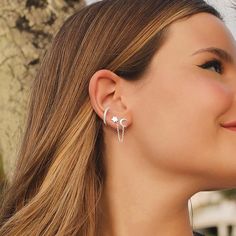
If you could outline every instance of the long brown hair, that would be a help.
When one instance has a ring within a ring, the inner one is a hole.
[[[96,207],[101,194],[105,178],[105,171],[102,164],[103,152],[103,126],[102,121],[94,111],[91,105],[88,90],[89,81],[93,74],[100,69],[108,69],[127,80],[138,80],[146,69],[151,59],[164,42],[168,34],[168,26],[173,22],[201,12],[210,13],[221,19],[220,14],[202,0],[104,0],[83,8],[68,18],[56,35],[49,49],[41,62],[41,66],[33,82],[25,131],[22,140],[13,179],[5,191],[1,210],[0,223],[0,235],[8,236],[37,235],[44,236],[63,235],[71,236],[75,235],[86,236],[96,235],[97,227]]]

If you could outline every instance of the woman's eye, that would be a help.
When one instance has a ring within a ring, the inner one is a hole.
[[[214,71],[220,74],[224,73],[223,72],[223,67],[221,61],[220,61],[216,59],[208,61],[207,62],[201,65],[198,66],[205,69],[209,69]]]

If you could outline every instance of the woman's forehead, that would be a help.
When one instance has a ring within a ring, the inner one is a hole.
[[[217,47],[222,48],[235,54],[236,54],[236,47],[235,40],[232,35],[230,31],[224,23],[218,18],[210,14],[206,13],[198,13],[186,19],[181,20],[173,23],[169,29],[169,36],[165,44],[167,46],[173,47],[172,49],[177,48],[175,49],[182,48],[180,49],[198,50],[205,47]]]

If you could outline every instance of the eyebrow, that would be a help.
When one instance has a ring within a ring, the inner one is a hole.
[[[208,47],[210,48],[204,48],[197,51],[192,54],[192,56],[200,53],[207,52],[211,53],[217,56],[221,59],[228,63],[233,64],[233,60],[234,61],[232,56],[226,51],[220,48],[212,47]]]

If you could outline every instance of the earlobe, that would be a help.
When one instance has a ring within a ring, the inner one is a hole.
[[[128,126],[131,122],[130,123],[131,119],[132,118],[125,117],[125,118],[123,117],[119,118],[118,116],[114,115],[114,114],[109,117],[113,117],[109,119],[111,120],[109,120],[107,117],[107,113],[110,111],[111,113],[110,108],[111,107],[106,107],[105,111],[104,109],[103,118],[103,123],[106,125],[108,125],[108,122],[112,127],[116,127],[115,126],[114,124],[118,124],[122,127],[128,127]],[[126,114],[127,116],[127,113]]]
[[[123,143],[124,137],[125,128],[128,127],[124,124],[122,123],[125,121],[127,122],[128,120],[124,118],[119,119],[118,117],[114,116],[113,116],[111,120],[112,122],[116,124],[117,133],[118,137],[118,141]],[[107,117],[106,118],[107,113],[110,109],[110,107],[107,107],[104,112],[103,119],[105,125],[107,125],[106,121]]]

